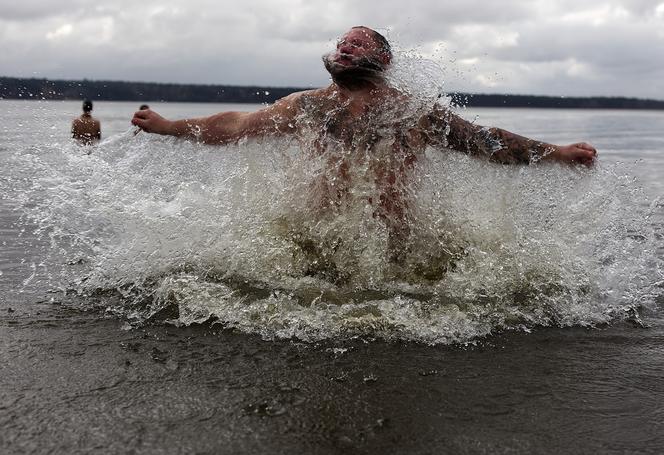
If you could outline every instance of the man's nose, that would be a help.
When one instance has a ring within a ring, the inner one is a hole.
[[[341,53],[352,54],[354,49],[356,47],[348,43],[342,43],[338,48]]]
[[[339,47],[339,52],[345,54],[349,54],[353,51],[352,50],[351,46],[345,45]]]

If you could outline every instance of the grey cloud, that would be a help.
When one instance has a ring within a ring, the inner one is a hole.
[[[72,0],[65,2],[59,2],[58,6],[54,7],[52,2],[45,0],[24,0],[15,2],[3,1],[0,10],[0,20],[11,21],[31,21],[37,19],[70,14],[77,12],[87,3],[83,0]]]
[[[664,18],[655,18],[654,11],[659,1],[646,0],[505,0],[500,2],[436,0],[385,0],[379,4],[346,0],[245,0],[239,3],[198,0],[179,2],[174,0],[48,1],[29,0],[0,8],[0,67],[5,75],[136,80],[178,82],[319,86],[328,82],[319,57],[332,48],[335,38],[354,25],[368,25],[385,32],[399,49],[426,53],[444,41],[436,57],[444,63],[449,89],[463,88],[473,91],[500,91],[545,93],[600,92],[609,95],[664,97],[661,83],[664,64]],[[606,23],[598,25],[564,22],[562,16],[609,8],[612,12],[628,11],[627,16],[609,16]],[[566,63],[573,60],[593,71],[595,79],[564,70]],[[473,66],[464,66],[451,60],[474,58],[479,62]],[[496,78],[494,88],[480,83],[481,76]],[[513,46],[508,43],[514,34],[519,34]]]
[[[640,67],[660,66],[664,59],[664,39],[657,38],[652,28],[645,27],[641,24],[614,24],[604,27],[598,27],[592,30],[581,30],[573,26],[558,25],[547,27],[528,28],[521,31],[518,46],[496,50],[492,54],[505,60],[529,62],[540,62],[573,58],[603,67],[633,69]]]

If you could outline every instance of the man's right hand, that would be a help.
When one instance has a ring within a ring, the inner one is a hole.
[[[136,111],[130,123],[149,133],[164,134],[171,134],[171,122],[152,110],[148,109]]]

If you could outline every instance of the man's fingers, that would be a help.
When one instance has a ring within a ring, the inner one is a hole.
[[[139,110],[134,113],[134,118],[144,118],[142,119],[148,118],[150,111],[148,110]]]
[[[597,153],[596,149],[591,145],[585,142],[579,142],[581,143],[576,143],[575,146],[579,148],[593,152],[595,154]]]
[[[135,112],[133,117],[131,121],[132,124],[140,128],[144,129],[149,121],[150,121],[150,117],[152,113],[150,110],[146,109],[147,110],[140,110]]]
[[[140,110],[135,112],[131,122],[134,125],[149,133],[159,133],[164,130],[164,125],[168,122],[156,112],[147,109],[145,110]]]
[[[579,161],[584,165],[588,167],[590,167],[594,165],[596,158],[596,151],[597,150],[594,149],[590,150],[585,150],[585,151],[584,155],[580,157]]]
[[[593,164],[593,162],[596,158],[597,154],[597,150],[591,145],[585,142],[574,143],[573,145],[576,149],[582,152],[582,155],[580,156],[578,161],[584,164],[589,166]]]

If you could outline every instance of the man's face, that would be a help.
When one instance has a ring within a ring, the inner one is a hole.
[[[336,50],[332,58],[335,63],[345,66],[352,66],[354,61],[361,59],[380,60],[381,54],[379,47],[368,29],[360,28],[356,28],[351,30],[340,38],[337,43]]]
[[[335,51],[323,57],[326,68],[336,82],[347,83],[361,82],[361,80],[371,80],[375,81],[382,78],[382,74],[391,60],[372,36],[372,31],[364,28],[353,28],[339,39]]]

